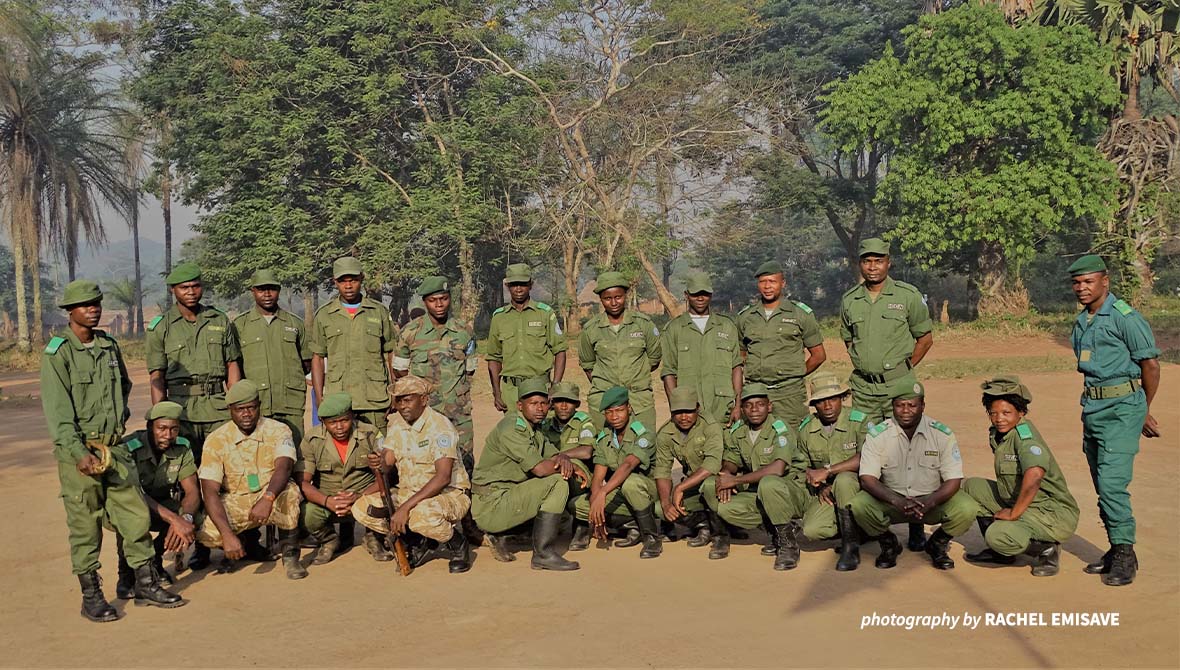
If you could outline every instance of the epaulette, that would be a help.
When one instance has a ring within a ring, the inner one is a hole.
[[[738,313],[740,315],[745,313],[753,307],[752,303],[742,308]]]
[[[647,432],[646,428],[640,421],[636,420],[631,423],[630,426],[631,430],[635,433],[636,436],[640,436]]]
[[[526,429],[527,431],[528,426],[527,422],[521,417],[517,415],[515,425],[517,428]]]
[[[1129,315],[1133,313],[1134,309],[1127,303],[1123,299],[1118,299],[1114,302],[1113,306],[1115,309],[1124,315]]]
[[[596,440],[600,440],[607,436],[607,428],[602,428],[596,437]]]
[[[509,309],[509,305],[503,305],[493,311],[493,315],[504,313]]]
[[[737,419],[732,425],[729,430],[730,433],[734,433],[739,428],[743,425],[743,421],[741,419]]]
[[[572,417],[573,420],[584,421],[590,418],[588,414],[579,410],[574,413]]]
[[[182,436],[178,436],[174,441],[175,445],[182,446],[187,448],[191,448],[191,442],[186,438]]]
[[[147,329],[149,331],[153,331],[163,319],[163,315],[158,315],[149,322]]]
[[[882,422],[872,425],[868,432],[869,436],[877,436],[883,433],[886,429],[886,424],[883,420]]]
[[[867,414],[855,409],[851,409],[849,415],[849,421],[860,423],[865,421],[867,417]]]
[[[143,443],[140,439],[136,438],[132,438],[125,441],[125,444],[129,452],[133,452],[142,447]]]
[[[553,312],[552,308],[548,305],[542,302],[538,301],[534,303],[540,310],[548,312]]]
[[[1016,430],[1019,437],[1023,439],[1033,439],[1033,433],[1031,428],[1025,423],[1017,424]]]
[[[898,280],[894,280],[895,287],[899,287],[903,289],[908,290],[918,295],[922,295],[922,292],[915,286],[906,282]]]
[[[772,423],[772,427],[778,434],[782,434],[788,432],[788,426],[781,420],[776,419],[775,423]]]
[[[808,314],[813,314],[813,310],[809,306],[804,303],[799,301],[795,301],[795,305]]]
[[[800,431],[801,430],[810,423],[814,415],[810,415],[803,419],[799,426]]]
[[[47,344],[44,351],[49,354],[55,354],[66,341],[66,339],[59,336],[54,336]]]
[[[949,435],[953,434],[950,428],[941,422],[931,420],[931,426],[943,433]]]

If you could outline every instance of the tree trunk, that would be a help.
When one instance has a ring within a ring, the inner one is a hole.
[[[469,324],[473,324],[479,309],[480,301],[476,289],[475,280],[474,253],[472,244],[466,237],[459,239],[459,266],[461,277],[460,283],[461,317]]]
[[[27,313],[26,277],[26,262],[23,231],[13,211],[20,205],[13,202],[10,206],[10,227],[13,251],[17,326],[17,349],[22,352],[31,351]]]
[[[981,243],[975,275],[972,279],[978,290],[977,310],[979,317],[1017,315],[1027,315],[1029,308],[1029,299],[1027,290],[1019,279],[1010,277],[1007,261],[1000,246],[990,242]]]
[[[1137,49],[1133,45],[1127,66],[1126,77],[1126,98],[1121,116],[1122,120],[1135,122],[1143,118],[1139,105],[1139,97],[1140,75],[1138,68]]]
[[[562,299],[559,308],[562,314],[565,332],[570,336],[580,334],[580,308],[578,296],[578,281],[581,255],[578,246],[578,242],[572,238],[567,238],[563,244],[563,280],[564,286]]]
[[[33,298],[33,302],[31,312],[32,322],[30,330],[30,346],[44,341],[43,313],[40,277],[40,240],[38,232],[33,232],[26,241],[25,249],[28,271],[31,279]],[[35,231],[41,231],[41,226],[35,209],[32,215],[37,224],[34,228]]]
[[[307,328],[311,329],[316,309],[315,302],[315,297],[316,291],[315,287],[306,287],[303,291],[303,297],[304,321]]]
[[[144,332],[142,274],[138,218],[138,198],[134,196],[129,204],[129,224],[132,236],[134,267],[134,311],[135,315],[133,320],[128,324],[129,332],[140,334]]]
[[[1130,264],[1138,279],[1135,295],[1131,296],[1133,304],[1141,305],[1153,295],[1155,277],[1150,264],[1150,260],[1145,252],[1143,245],[1137,243],[1135,247],[1134,256]]]
[[[644,251],[636,248],[635,252],[638,260],[654,286],[659,300],[669,318],[677,317],[683,310],[683,305],[667,288],[657,268],[651,262]]]
[[[171,187],[170,168],[165,165],[160,183],[162,212],[164,229],[164,274],[170,273],[172,268],[172,226],[171,203]],[[170,307],[172,298],[171,291],[165,291],[165,305]]]
[[[74,207],[73,198],[69,198],[66,203],[65,212],[65,233],[67,272],[68,281],[71,282],[76,279],[76,269],[78,257],[78,236],[77,221],[74,215]]]

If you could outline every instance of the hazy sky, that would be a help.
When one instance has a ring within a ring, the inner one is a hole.
[[[151,239],[162,243],[164,239],[163,218],[160,203],[156,198],[147,195],[140,209],[140,237]],[[173,239],[174,251],[179,249],[181,243],[195,235],[191,227],[197,220],[197,211],[174,201],[172,205]],[[130,234],[125,220],[108,207],[102,207],[102,214],[109,245],[130,239]]]

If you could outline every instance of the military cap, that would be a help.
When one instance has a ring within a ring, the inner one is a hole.
[[[758,278],[762,276],[774,274],[780,274],[783,272],[780,264],[776,261],[766,261],[758,267],[755,273],[755,278]]]
[[[266,269],[261,269],[254,272],[250,279],[249,287],[252,288],[267,286],[272,286],[281,287],[281,283],[276,278],[272,270]]]
[[[248,379],[237,381],[226,393],[225,398],[227,405],[235,405],[249,402],[259,398],[259,390],[256,384],[252,381]]]
[[[103,295],[96,282],[85,280],[76,280],[66,285],[63,291],[62,296],[59,302],[59,307],[66,309],[75,306],[103,300]]]
[[[145,421],[152,421],[158,419],[172,419],[179,420],[183,411],[183,406],[175,402],[165,400],[157,403],[151,407],[145,414]]]
[[[1104,261],[1100,256],[1091,254],[1082,256],[1069,266],[1068,271],[1072,277],[1097,272],[1107,271],[1107,266]]]
[[[890,399],[907,399],[920,398],[924,397],[924,388],[923,384],[908,376],[901,378],[894,382],[890,389]]]
[[[890,256],[890,249],[888,243],[879,238],[868,238],[861,241],[858,248],[858,256],[862,257],[866,255],[871,255]]]
[[[629,393],[626,388],[619,386],[614,386],[604,392],[600,402],[599,410],[604,412],[609,409],[629,403]]]
[[[695,273],[689,276],[686,282],[686,292],[691,295],[706,293],[712,294],[714,291],[711,279],[707,273]]]
[[[695,411],[698,407],[698,396],[695,390],[689,387],[675,387],[669,395],[669,405],[671,413],[686,411]]]
[[[350,276],[348,275],[358,276],[363,275],[363,267],[359,260],[354,257],[349,256],[339,258],[333,262],[332,271],[332,275],[334,279],[338,279],[343,276]]]
[[[833,373],[827,372],[822,372],[814,375],[810,381],[809,398],[809,404],[821,400],[842,395],[849,392],[849,387],[843,383],[839,376]]]
[[[425,312],[425,307],[421,296],[413,295],[410,300],[408,306],[408,312],[411,319],[424,314]]]
[[[743,400],[754,397],[765,397],[769,398],[769,390],[765,384],[755,382],[745,384],[742,389],[741,400]]]
[[[518,391],[518,399],[522,400],[527,397],[533,395],[549,395],[549,379],[542,377],[534,377],[523,380],[517,387]]]
[[[450,281],[445,277],[435,275],[427,277],[422,281],[417,290],[417,295],[423,298],[437,293],[450,292]]]
[[[631,285],[623,273],[614,271],[607,271],[598,275],[594,291],[597,295],[611,288],[620,287],[628,290]]]
[[[507,265],[504,282],[509,284],[516,283],[529,283],[532,279],[531,269],[527,264],[521,263]]]
[[[550,393],[551,399],[555,400],[560,399],[572,401],[580,404],[580,390],[578,386],[571,382],[562,381],[554,384]]]
[[[200,268],[196,263],[186,261],[175,266],[171,272],[167,275],[165,280],[167,285],[171,287],[179,284],[195,280],[200,278],[202,273]]]
[[[396,380],[388,386],[391,396],[395,398],[408,395],[428,395],[433,392],[434,386],[430,381],[412,374],[408,374]]]
[[[1018,376],[1014,375],[1001,375],[985,381],[981,384],[981,388],[985,396],[994,396],[1015,395],[1021,398],[1027,402],[1032,402],[1032,396],[1030,391],[1027,386],[1023,384]]]
[[[350,394],[343,392],[340,392],[327,395],[320,403],[317,409],[317,415],[321,420],[339,417],[352,409],[352,398]]]

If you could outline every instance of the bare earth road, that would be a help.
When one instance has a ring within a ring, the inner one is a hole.
[[[582,571],[562,574],[530,571],[527,550],[512,564],[497,563],[480,549],[472,572],[452,577],[438,560],[401,579],[389,563],[376,564],[359,548],[291,583],[276,564],[249,564],[233,574],[182,573],[177,589],[192,602],[177,611],[130,607],[121,621],[98,626],[80,618],[77,582],[70,574],[65,527],[50,447],[38,400],[9,400],[0,405],[0,518],[5,519],[0,547],[0,666],[170,666],[662,667],[707,666],[950,667],[1180,667],[1180,486],[1180,366],[1167,365],[1154,412],[1166,437],[1143,442],[1132,489],[1138,519],[1140,574],[1133,586],[1109,589],[1080,569],[1106,549],[1079,440],[1078,374],[1060,373],[1024,375],[1035,396],[1031,417],[1049,440],[1084,513],[1077,535],[1065,545],[1060,576],[1034,579],[1024,566],[992,569],[966,564],[961,555],[982,545],[976,529],[952,544],[954,571],[935,572],[924,554],[905,553],[894,570],[875,570],[876,544],[864,548],[861,570],[836,574],[831,544],[807,544],[799,569],[777,574],[755,546],[736,545],[729,560],[708,562],[705,550],[670,543],[659,560],[638,560],[638,548],[589,551],[569,556],[582,562]],[[984,415],[979,404],[979,378],[928,382],[928,414],[952,426],[960,439],[968,475],[992,475]],[[1118,612],[1118,627],[978,626],[975,630],[880,627],[861,629],[862,617],[874,614],[982,616],[988,612],[1038,612],[1050,623],[1052,612]],[[495,422],[483,368],[476,386],[477,445]],[[1049,340],[1037,339],[1005,345],[1010,356],[1069,355]],[[37,394],[35,374],[0,379],[6,397]],[[141,417],[148,398],[143,366],[134,369],[133,417]],[[970,344],[947,342],[934,346],[934,357],[986,355]],[[107,596],[114,596],[115,558],[112,534],[103,550]]]

